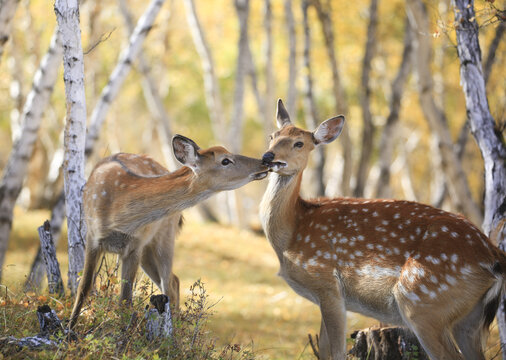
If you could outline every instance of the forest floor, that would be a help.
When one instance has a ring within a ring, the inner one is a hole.
[[[278,268],[277,258],[266,238],[248,231],[212,224],[204,224],[191,219],[186,222],[176,242],[174,271],[181,280],[181,304],[190,293],[190,286],[199,279],[203,282],[213,309],[207,325],[208,334],[215,339],[217,347],[233,344],[240,344],[242,348],[253,352],[257,359],[314,359],[308,340],[308,334],[317,334],[320,326],[320,315],[317,307],[294,293],[277,274]],[[47,288],[42,289],[40,294],[23,294],[23,286],[38,245],[37,229],[48,216],[47,212],[39,211],[27,213],[17,209],[10,243],[4,269],[3,284],[7,286],[12,297],[27,309],[23,322],[34,322],[30,328],[36,329],[37,321],[34,313],[37,305],[42,305],[47,299]],[[355,330],[378,324],[376,320],[348,312],[348,336]],[[487,359],[499,358],[497,328],[494,322],[487,352]],[[57,253],[65,283],[67,267],[66,244],[63,240],[59,245]],[[66,317],[70,311],[71,298],[62,301],[61,316]],[[6,320],[6,327],[0,331],[0,337],[6,335],[7,319],[2,314],[2,294],[5,290],[0,288],[0,316]],[[147,277],[139,272],[141,284]],[[114,258],[108,262],[115,262]]]

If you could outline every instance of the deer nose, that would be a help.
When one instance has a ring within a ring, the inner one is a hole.
[[[272,152],[267,152],[263,155],[262,160],[262,161],[264,164],[268,164],[270,163],[274,160],[275,156],[276,155]]]

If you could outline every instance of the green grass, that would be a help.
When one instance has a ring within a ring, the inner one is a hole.
[[[206,337],[211,341],[216,341],[216,352],[231,344],[240,344],[245,351],[231,354],[229,358],[248,357],[252,351],[257,359],[313,359],[312,351],[308,345],[308,333],[317,334],[320,326],[320,315],[317,307],[294,293],[280,277],[276,276],[279,264],[274,252],[265,237],[231,227],[200,223],[191,219],[186,223],[176,242],[174,272],[180,277],[182,300],[190,295],[190,286],[200,278],[203,282],[211,304],[215,304],[206,326]],[[0,337],[6,335],[22,336],[33,335],[39,331],[35,313],[36,306],[48,301],[59,313],[61,317],[68,318],[72,301],[71,297],[57,301],[48,298],[46,288],[39,294],[23,294],[22,287],[38,244],[37,228],[49,214],[43,212],[23,213],[17,210],[12,238],[7,256],[3,282],[9,289],[13,302],[0,308]],[[112,333],[114,328],[125,327],[133,310],[118,309],[117,300],[118,284],[90,297],[88,309],[79,320],[78,332],[83,333],[92,326],[112,315],[111,323],[104,327],[103,333]],[[348,336],[354,330],[376,325],[378,321],[348,312]],[[142,313],[143,303],[152,287],[144,274],[140,270],[138,278],[143,287],[138,287],[134,296],[138,302],[138,311]],[[129,348],[126,358],[153,358],[152,346],[141,342]],[[81,348],[71,348],[71,354],[86,358],[86,352],[100,345],[88,339]],[[67,261],[65,244],[63,240],[58,247],[58,256],[66,282]],[[487,357],[492,359],[497,352],[497,331],[494,326]],[[102,345],[101,350],[110,355],[110,348]],[[115,264],[115,257],[110,255],[108,263]],[[116,341],[112,335],[106,335],[110,342]],[[0,302],[5,290],[0,287]],[[132,333],[132,337],[143,338],[137,333]],[[144,345],[151,351],[142,350]]]

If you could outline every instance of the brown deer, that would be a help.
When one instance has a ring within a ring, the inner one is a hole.
[[[322,316],[319,345],[321,359],[346,359],[345,335],[347,310],[373,317],[383,322],[405,326],[414,332],[431,359],[484,359],[483,345],[505,287],[506,255],[491,243],[479,229],[463,217],[415,202],[391,200],[374,200],[347,198],[304,200],[299,195],[302,176],[310,153],[315,147],[329,143],[338,137],[344,125],[344,116],[338,116],[325,121],[313,133],[293,126],[280,99],[277,110],[278,131],[272,134],[269,149],[262,158],[273,170],[261,204],[261,217],[264,230],[279,259],[280,265],[279,275],[300,295],[318,305]]]
[[[145,272],[177,308],[179,301],[179,279],[172,272],[174,241],[181,218],[181,211],[196,204],[217,192],[239,188],[251,181],[266,178],[267,168],[261,160],[233,154],[219,146],[201,150],[192,140],[177,134],[172,140],[174,154],[177,160],[185,166],[171,173],[154,160],[146,156],[120,153],[104,159],[95,166],[83,191],[84,214],[87,228],[85,261],[83,275],[79,285],[70,321],[70,328],[74,326],[84,301],[92,285],[94,272],[98,261],[103,252],[118,253],[122,260],[120,301],[132,302],[132,287],[139,264]]]

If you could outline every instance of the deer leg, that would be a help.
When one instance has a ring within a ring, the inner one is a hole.
[[[320,308],[322,316],[322,323],[326,331],[325,331],[327,338],[322,340],[328,343],[330,348],[330,358],[333,360],[341,360],[346,359],[346,311],[344,301],[339,293],[332,292],[320,297]],[[324,359],[326,358],[322,357],[320,358]]]
[[[100,256],[102,252],[99,247],[93,248],[92,241],[88,240],[85,252],[85,262],[83,271],[83,275],[80,281],[78,288],[77,293],[69,323],[69,327],[73,328],[76,322],[79,315],[85,299],[87,296],[92,286],[93,282],[93,278],[94,272]]]
[[[162,286],[160,275],[158,272],[158,265],[155,261],[155,256],[152,249],[149,245],[144,248],[141,261],[141,266],[143,270],[157,286],[163,293]]]
[[[139,266],[140,258],[138,251],[131,251],[127,256],[123,257],[122,262],[122,268],[121,275],[122,279],[120,297],[120,302],[126,302],[127,305],[131,305],[132,299],[133,286],[136,274]]]
[[[482,318],[484,310],[482,301],[480,301],[469,314],[457,323],[455,325],[453,329],[453,333],[456,341],[465,359],[485,360],[485,358],[482,347],[483,341],[485,338],[482,328]]]
[[[398,301],[398,303],[407,326],[414,332],[424,349],[432,360],[465,360],[454,342],[450,329],[442,326],[443,320],[426,315],[429,313],[437,313],[436,309],[431,309],[426,307],[420,308],[412,307],[408,308]]]
[[[322,316],[320,331],[319,336],[318,348],[319,352],[319,359],[329,359],[330,357],[330,345],[328,335],[326,330],[324,321]]]

